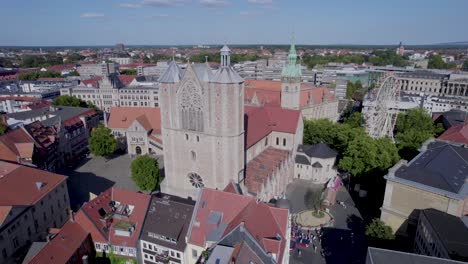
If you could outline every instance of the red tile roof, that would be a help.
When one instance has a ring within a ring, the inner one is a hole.
[[[45,77],[41,77],[43,78],[38,78],[37,81],[43,81],[58,82],[62,82],[66,80],[63,78],[59,78]]]
[[[190,233],[188,235],[189,243],[204,247],[205,240],[209,233],[217,227],[206,220],[212,211],[223,213],[220,222],[227,225],[223,235],[224,236],[240,225],[243,225],[245,228],[266,252],[277,254],[278,258],[278,263],[282,263],[283,254],[286,244],[287,225],[289,214],[288,210],[272,207],[265,203],[257,203],[254,197],[241,195],[206,188],[202,190],[196,205],[196,213],[192,220]],[[282,237],[277,248],[272,248],[273,242],[268,238],[274,238],[278,235]]]
[[[57,174],[25,166],[0,161],[0,205],[33,205],[62,183],[66,181],[66,177],[62,175]]]
[[[259,104],[264,105],[268,105],[281,106],[281,81],[257,80],[246,80],[244,92],[245,94],[244,98],[247,103],[253,103],[252,101],[255,97]],[[300,105],[301,107],[305,106],[309,104],[316,104],[321,102],[325,99],[330,101],[335,99],[334,95],[325,87],[315,87],[314,85],[306,83],[301,83]]]
[[[257,194],[260,190],[263,183],[277,171],[287,160],[289,156],[289,151],[277,149],[269,147],[249,162],[246,167],[245,185],[247,188],[249,193],[253,194]]]
[[[441,135],[437,138],[440,140],[448,141],[458,143],[464,144],[468,144],[468,124],[458,124],[453,126],[448,129]]]
[[[245,129],[246,133],[246,147],[249,148],[273,131],[295,134],[298,126],[300,115],[301,114],[299,110],[284,109],[280,107],[268,106],[259,107],[249,106],[245,106],[244,109],[247,120]]]
[[[0,159],[14,162],[18,162],[18,158],[32,158],[32,154],[34,145],[34,141],[23,128],[18,128],[8,132],[0,136]]]
[[[142,227],[144,218],[150,201],[150,196],[145,194],[133,192],[115,187],[112,187],[99,195],[95,198],[87,203],[85,203],[75,217],[76,221],[86,230],[90,231],[93,241],[98,242],[105,242],[114,245],[121,245],[135,247]],[[134,206],[132,213],[128,217],[124,216],[120,216],[120,220],[128,221],[135,224],[135,229],[129,237],[115,235],[114,227],[119,221],[118,217],[113,217],[112,209],[109,204],[110,201],[118,202],[123,205],[130,205]],[[107,214],[111,215],[105,221],[98,211],[102,208]]]
[[[91,85],[92,87],[97,88],[98,86],[98,81],[101,81],[102,79],[102,77],[98,76],[99,77],[94,77],[90,79],[82,80],[81,79],[81,84],[83,84],[85,86]]]
[[[134,79],[138,77],[138,75],[118,75],[119,80],[126,86],[128,86]]]
[[[161,131],[161,125],[160,108],[156,107],[112,107],[109,116],[108,127],[112,129],[126,129],[135,121],[133,120],[138,120],[143,127],[148,131],[148,127],[154,131]]]
[[[83,243],[88,237],[89,233],[84,229],[76,222],[68,221],[50,242],[49,242],[27,263],[32,264],[41,264],[45,263],[52,264],[60,264],[67,263],[77,251]]]

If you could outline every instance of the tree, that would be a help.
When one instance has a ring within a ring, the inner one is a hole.
[[[18,77],[19,80],[25,80],[34,81],[38,79],[39,78],[56,78],[61,77],[61,74],[59,72],[51,71],[47,71],[43,72],[29,72],[20,74]]]
[[[368,239],[373,240],[393,240],[395,239],[395,235],[394,235],[391,227],[386,225],[386,224],[379,219],[378,218],[374,218],[371,223],[369,223],[366,227],[365,234]]]
[[[104,125],[99,125],[98,127],[92,130],[91,135],[89,139],[89,149],[91,153],[97,156],[107,156],[113,153],[116,149],[117,145],[117,141],[111,133],[110,129],[103,126]]]
[[[428,64],[428,68],[431,69],[447,69],[448,67],[449,66],[445,63],[440,55],[433,55],[429,57]]]
[[[369,172],[373,169],[377,167],[377,150],[376,146],[368,136],[359,136],[350,142],[346,150],[343,154],[343,158],[339,161],[338,166],[342,169],[348,172],[354,176],[359,176],[365,173]]]
[[[344,124],[347,124],[352,127],[355,128],[361,127],[363,120],[362,113],[358,112],[353,112],[352,114],[347,117],[344,118]]]
[[[352,97],[356,91],[356,87],[354,85],[351,81],[347,81],[346,95],[346,99],[352,99]]]
[[[466,71],[468,71],[468,60],[465,60],[461,68],[461,70]]]
[[[397,118],[395,139],[399,150],[400,150],[400,155],[406,159],[411,159],[416,153],[421,144],[438,133],[440,133],[440,128],[433,125],[431,116],[422,108],[409,109],[407,113],[400,113]]]
[[[125,75],[135,75],[137,74],[137,70],[135,69],[125,69],[121,71],[120,70],[120,74]]]
[[[78,72],[75,70],[74,70],[70,72],[68,76],[80,76]]]
[[[134,160],[132,161],[131,168],[132,180],[137,184],[138,188],[144,191],[152,191],[156,189],[160,184],[161,180],[159,173],[159,167],[157,161],[147,155],[139,156]]]
[[[97,109],[97,107],[93,104],[91,102],[87,102],[83,100],[73,96],[66,95],[62,95],[57,97],[53,100],[52,104],[56,106],[70,106],[77,107],[92,108]]]
[[[304,198],[304,202],[306,206],[309,210],[313,210],[316,212],[320,211],[321,210],[322,202],[322,191],[320,190],[316,190],[309,188],[306,192]]]
[[[3,135],[6,131],[8,127],[7,126],[7,125],[2,122],[0,122],[0,135]]]

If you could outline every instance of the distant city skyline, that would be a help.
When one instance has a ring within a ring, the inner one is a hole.
[[[96,0],[64,1],[52,0],[30,1],[21,0],[15,1],[0,0],[2,8],[0,12],[4,24],[0,38],[0,46],[85,46],[112,45],[116,43],[123,43],[127,45],[186,45],[227,43],[232,44],[289,44],[294,31],[296,43],[307,45],[396,45],[401,41],[406,45],[425,45],[468,41],[468,33],[464,27],[468,2],[464,0],[440,1],[404,0],[384,1],[359,0],[353,1],[333,0],[329,1],[305,0],[154,0]]]

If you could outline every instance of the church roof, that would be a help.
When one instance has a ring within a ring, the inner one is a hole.
[[[230,84],[235,84],[242,83],[245,81],[244,80],[233,68],[229,66],[227,67],[221,67],[215,72],[213,77],[211,78],[211,82],[215,83]]]
[[[164,83],[176,83],[180,81],[182,77],[182,74],[180,69],[176,62],[173,60],[169,63],[169,67],[167,69],[159,79],[159,82]]]
[[[297,129],[301,112],[298,110],[285,109],[275,106],[265,106],[261,107],[245,106],[244,109],[246,121],[245,123],[246,139],[246,147],[247,149],[252,146],[273,131],[295,134]]]
[[[323,158],[334,158],[337,156],[337,152],[329,147],[327,144],[323,143],[318,143],[320,144],[310,145],[299,145],[297,149],[298,153],[304,153],[308,156],[310,157]]]
[[[199,80],[205,82],[209,82],[211,79],[213,75],[212,71],[208,64],[206,63],[197,63],[199,64],[195,64],[191,65],[193,70],[197,76]]]
[[[160,112],[160,108],[158,107],[112,107],[109,115],[108,126],[111,129],[127,129],[136,119],[147,131],[150,129],[154,129],[152,130],[160,133],[161,125]]]
[[[281,76],[288,77],[301,77],[302,74],[300,65],[296,63],[297,56],[294,43],[293,45],[292,43],[291,45],[288,56],[288,62],[283,68]]]

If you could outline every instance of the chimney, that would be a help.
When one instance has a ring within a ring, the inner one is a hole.
[[[69,219],[71,222],[75,222],[74,215],[74,213],[70,208],[69,213]]]

